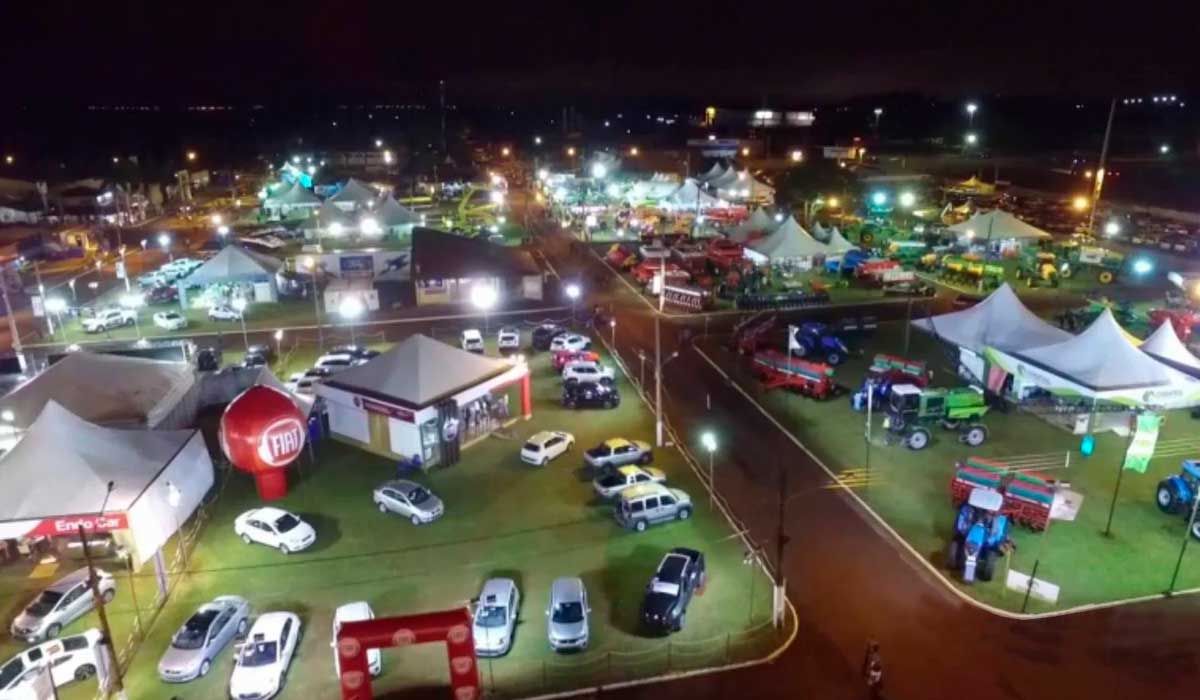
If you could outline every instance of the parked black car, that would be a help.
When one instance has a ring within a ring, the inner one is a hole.
[[[263,354],[251,353],[245,355],[241,365],[246,368],[251,368],[262,367],[268,365],[268,360]]]
[[[531,338],[531,345],[534,350],[548,350],[554,338],[560,335],[567,333],[568,329],[555,324],[545,323],[538,326],[533,330]]]
[[[695,592],[703,587],[705,580],[705,563],[703,554],[695,550],[684,548],[673,548],[661,561],[655,574],[648,585],[641,607],[641,622],[646,631],[659,634],[680,631],[685,625],[687,608]]]
[[[268,361],[275,359],[275,350],[272,345],[264,343],[253,344],[248,347],[246,351],[246,356],[257,355],[267,359]]]
[[[215,371],[220,368],[221,356],[219,352],[214,348],[209,347],[200,349],[195,356],[196,367],[198,371]]]
[[[562,403],[565,408],[614,408],[620,404],[620,395],[615,386],[603,383],[568,383],[563,387]]]

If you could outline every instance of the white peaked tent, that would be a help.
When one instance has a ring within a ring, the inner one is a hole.
[[[56,402],[50,400],[12,449],[0,457],[0,538],[13,538],[31,534],[72,534],[73,528],[56,528],[56,521],[70,521],[96,514],[103,502],[113,530],[129,531],[122,539],[130,546],[137,567],[141,566],[192,513],[213,485],[213,466],[202,435],[199,430],[128,430],[98,426],[79,417]],[[106,500],[109,481],[114,485]]]
[[[1140,350],[1176,369],[1193,376],[1200,376],[1200,359],[1190,352],[1177,335],[1172,323],[1168,321],[1161,324],[1140,346]]]
[[[831,235],[831,230],[823,227],[819,221],[813,221],[812,234],[815,238],[824,243],[828,243]]]
[[[727,208],[728,203],[701,190],[697,182],[689,178],[662,202],[668,208],[684,211],[699,209],[701,210]]]
[[[379,197],[377,192],[356,179],[350,178],[342,189],[327,200],[344,211],[352,211],[369,208]]]
[[[721,176],[726,172],[726,168],[718,161],[713,164],[706,172],[697,176],[696,179],[705,182],[709,182]]]
[[[1025,307],[1011,287],[1005,283],[983,300],[967,309],[912,321],[914,326],[948,342],[976,353],[982,353],[985,347],[992,347],[1009,352],[1058,343],[1071,338],[1071,334],[1046,322]]]
[[[747,249],[747,255],[760,264],[767,262],[775,264],[794,262],[802,267],[811,266],[814,258],[827,255],[828,251],[827,247],[815,239],[799,225],[793,217],[790,216],[766,237],[755,242]]]
[[[766,234],[773,230],[779,224],[761,207],[753,212],[750,217],[733,228],[730,235],[731,240],[744,243],[755,233]]]
[[[656,174],[649,180],[643,180],[635,183],[630,189],[630,199],[637,201],[649,200],[658,201],[668,197],[680,188],[679,183],[672,179],[667,175]]]
[[[960,241],[972,240],[977,243],[988,241],[997,242],[1011,240],[1027,242],[1050,238],[1050,234],[1021,220],[1015,216],[1003,210],[994,209],[985,212],[977,213],[965,221],[947,228],[957,234]]]
[[[1146,405],[1165,408],[1181,408],[1200,404],[1200,382],[1172,368],[1141,351],[1130,342],[1110,311],[1106,309],[1089,327],[1079,334],[1059,343],[1017,351],[1005,352],[988,347],[988,359],[1015,377],[1017,395],[1021,395],[1025,387],[1034,386],[1062,396],[1081,397],[1136,406]]]
[[[706,181],[706,183],[709,187],[721,190],[734,189],[742,190],[743,182],[747,187],[749,177],[747,173],[743,172],[738,172],[735,168],[731,166],[721,174]]]
[[[307,207],[315,208],[320,206],[321,201],[315,194],[298,183],[295,183],[291,188],[274,197],[268,198],[267,203],[276,207],[304,208]]]
[[[840,256],[848,252],[857,248],[857,247],[845,238],[835,226],[829,234],[829,239],[826,243],[830,256]]]
[[[410,232],[413,226],[420,223],[420,216],[411,210],[398,203],[392,196],[388,195],[381,205],[376,210],[374,215],[385,232],[394,233],[405,233]]]

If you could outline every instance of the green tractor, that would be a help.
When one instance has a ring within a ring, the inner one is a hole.
[[[939,422],[945,429],[959,431],[959,441],[973,447],[977,447],[986,441],[988,434],[987,428],[979,422],[989,409],[980,390],[973,387],[944,389],[938,388],[923,389],[911,384],[902,384],[891,387],[884,425],[890,433],[901,437],[904,444],[912,450],[923,450],[932,439],[931,427]]]
[[[1123,254],[1103,247],[1072,244],[1068,244],[1061,247],[1060,273],[1063,279],[1067,279],[1089,270],[1093,271],[1099,284],[1105,285],[1113,283],[1121,273],[1124,266],[1125,258]]]
[[[1015,275],[1018,280],[1024,280],[1027,287],[1046,286],[1056,288],[1060,285],[1060,272],[1057,262],[1057,257],[1053,252],[1038,250],[1027,249],[1021,251]]]
[[[922,240],[891,240],[886,249],[886,254],[889,259],[898,261],[905,266],[915,266],[928,251],[928,244]]]

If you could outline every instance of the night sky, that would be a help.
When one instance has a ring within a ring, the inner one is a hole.
[[[511,102],[564,97],[656,97],[722,101],[833,99],[889,92],[916,91],[948,96],[989,93],[1100,96],[1186,90],[1200,83],[1200,62],[1194,55],[1193,21],[1183,8],[1159,10],[1143,2],[1111,13],[1099,4],[1029,2],[924,4],[857,2],[775,9],[768,3],[493,2],[485,4],[421,2],[294,2],[5,3],[0,63],[5,69],[6,93],[33,99],[270,99],[315,92],[331,97],[428,93],[430,82],[445,77],[460,100]]]

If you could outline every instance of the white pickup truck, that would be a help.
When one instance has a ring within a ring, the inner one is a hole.
[[[123,326],[129,326],[135,324],[135,311],[130,309],[111,308],[100,311],[91,317],[83,320],[84,332],[93,333],[105,332],[110,329]]]

